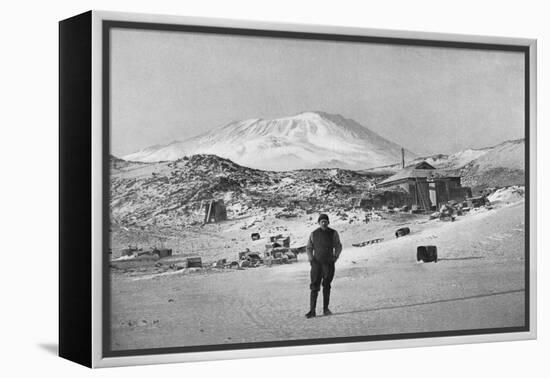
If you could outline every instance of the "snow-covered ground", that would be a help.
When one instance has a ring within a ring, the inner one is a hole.
[[[382,214],[382,220],[365,223],[352,221],[354,214],[349,214],[346,221],[331,213],[332,226],[340,233],[344,248],[336,269],[331,306],[334,316],[305,319],[309,296],[309,265],[302,254],[296,264],[240,270],[183,270],[169,275],[113,273],[111,293],[112,348],[116,350],[326,338],[513,327],[522,326],[525,318],[525,247],[524,200],[496,202],[493,209],[477,209],[453,222],[429,221],[426,217]],[[262,236],[277,233],[290,234],[293,242],[300,244],[315,227],[316,214],[281,220],[268,216],[260,219],[251,228],[243,230],[238,226],[248,220],[243,219],[205,226],[200,236],[182,235],[195,241],[195,249],[204,247],[204,255],[212,259],[223,255],[230,257],[245,247],[262,248],[262,242],[252,243],[249,233],[261,230]],[[420,245],[437,245],[440,260],[436,263],[417,263],[416,247]],[[212,240],[230,240],[234,245],[221,251],[210,247]],[[358,248],[350,244],[374,238],[385,238],[381,243]],[[411,235],[395,239],[394,230],[405,225],[411,228]],[[322,299],[320,294],[318,307],[320,313]]]
[[[497,190],[493,193],[488,196],[489,201],[492,203],[505,203],[507,204],[516,202],[524,198],[525,194],[525,186],[512,186],[510,187],[502,188]]]

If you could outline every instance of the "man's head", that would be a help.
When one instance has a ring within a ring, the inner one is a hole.
[[[327,214],[320,214],[318,220],[318,222],[321,228],[324,230],[328,227],[329,223],[329,218]]]

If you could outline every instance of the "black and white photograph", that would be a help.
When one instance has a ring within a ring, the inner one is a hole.
[[[5,3],[2,27],[2,242],[2,376],[111,377],[362,377],[453,378],[476,377],[544,377],[549,339],[547,289],[550,285],[545,255],[548,175],[548,44],[550,28],[544,2],[400,0],[385,1],[253,0],[60,1],[49,3],[33,1]]]
[[[108,114],[104,128],[108,141],[108,262],[105,275],[104,347],[108,356],[342,343],[366,341],[522,332],[529,330],[529,162],[529,54],[525,47],[504,44],[466,43],[330,34],[318,34],[104,21],[104,84],[108,89],[103,111]]]

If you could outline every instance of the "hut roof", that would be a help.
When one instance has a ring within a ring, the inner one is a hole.
[[[439,171],[431,165],[425,161],[404,168],[393,175],[377,184],[377,186],[390,186],[397,183],[397,182],[411,178],[433,178],[450,177],[444,173],[446,172]]]

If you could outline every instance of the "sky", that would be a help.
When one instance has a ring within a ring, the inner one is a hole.
[[[233,121],[255,118],[270,119],[291,116],[302,112],[319,110],[353,119],[371,130],[419,155],[442,153],[448,154],[468,148],[484,148],[524,136],[524,54],[514,52],[309,40],[125,29],[112,29],[111,45],[111,153],[119,157],[150,146],[184,140]]]

